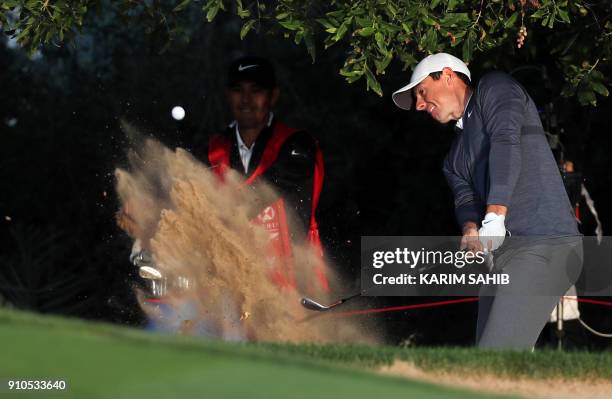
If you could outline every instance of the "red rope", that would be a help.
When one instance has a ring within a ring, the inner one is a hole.
[[[358,310],[343,312],[333,313],[333,316],[337,317],[359,315],[373,313],[378,313],[426,308],[450,305],[480,301],[478,297],[469,297],[460,299],[417,304],[380,308]],[[574,300],[578,302],[608,306],[612,306],[612,302],[584,298],[568,297],[562,297],[565,299],[570,300]]]
[[[608,306],[612,306],[612,302],[608,301],[596,300],[591,299],[574,297],[570,297],[564,296],[564,299],[569,300],[574,300],[578,302]]]
[[[337,316],[348,316],[364,314],[396,311],[417,309],[435,307],[471,302],[475,302],[479,300],[478,296],[459,299],[417,304],[397,306],[392,307],[369,309],[351,311],[335,313],[332,315]]]
[[[458,304],[475,302],[479,301],[479,297],[468,297],[459,299],[433,302],[382,308],[366,309],[342,312],[328,314],[335,317],[339,317],[377,313],[408,310],[436,307]],[[563,298],[567,300],[574,300],[578,302],[592,304],[607,306],[612,306],[612,302],[608,301],[596,300],[584,298],[572,297],[564,296]],[[160,299],[148,299],[144,302],[153,303],[163,303]],[[318,313],[304,319],[303,321],[319,316],[325,315],[325,313]]]

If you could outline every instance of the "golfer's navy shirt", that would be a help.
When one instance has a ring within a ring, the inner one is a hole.
[[[479,223],[484,217],[486,205],[502,205],[507,206],[506,227],[513,235],[528,236],[549,236],[553,237],[578,235],[577,224],[558,168],[548,143],[535,105],[525,89],[510,76],[499,72],[492,72],[485,75],[479,82],[463,115],[463,128],[458,133],[445,160],[443,170],[454,195],[457,220],[461,226],[468,221]]]

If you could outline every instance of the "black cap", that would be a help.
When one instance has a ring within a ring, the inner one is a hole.
[[[264,88],[272,89],[276,87],[276,80],[274,68],[270,61],[256,56],[246,56],[233,61],[230,65],[228,69],[227,83],[228,87],[234,86],[241,82],[246,81],[253,82]]]

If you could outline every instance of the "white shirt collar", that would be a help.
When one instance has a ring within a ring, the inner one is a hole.
[[[464,116],[470,101],[473,93],[473,91],[471,91],[468,99],[465,106],[464,111],[461,118],[458,119],[456,123],[456,127],[462,130],[463,130],[463,116]],[[468,117],[468,119],[470,115],[469,113]]]
[[[253,142],[250,147],[247,147],[240,135],[237,121],[233,121],[230,125],[230,127],[234,127],[240,156],[243,166],[245,173],[248,173],[249,165],[255,143]],[[270,112],[267,124],[268,128],[271,124],[274,116],[272,112]]]

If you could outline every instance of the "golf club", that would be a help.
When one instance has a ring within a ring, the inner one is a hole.
[[[301,304],[307,309],[315,311],[325,311],[329,310],[350,300],[357,297],[361,296],[361,292],[353,295],[339,300],[327,306],[321,304],[309,298],[305,297],[301,299]]]

